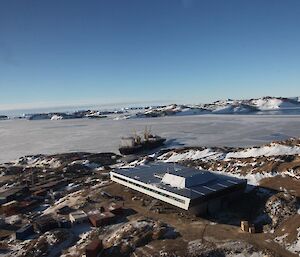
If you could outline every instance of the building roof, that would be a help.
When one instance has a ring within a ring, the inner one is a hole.
[[[33,229],[33,225],[31,224],[27,224],[25,225],[16,231],[16,233],[23,233],[27,231],[28,230],[29,230]]]
[[[101,219],[106,218],[112,218],[116,216],[112,213],[110,212],[103,212],[99,214],[99,218]]]
[[[78,210],[69,214],[71,216],[76,220],[79,219],[83,219],[87,218],[87,214],[83,211],[82,210]]]
[[[2,203],[2,207],[5,207],[14,205],[18,204],[18,202],[14,200],[3,204]]]
[[[4,198],[15,195],[20,192],[26,189],[26,187],[15,187],[13,188],[12,188],[0,193],[0,198]]]
[[[34,222],[39,225],[42,226],[47,225],[52,223],[56,223],[57,222],[55,218],[53,216],[49,215],[43,215],[45,216],[41,216],[35,219]]]
[[[239,179],[232,177],[218,174],[205,170],[201,170],[185,167],[180,165],[160,162],[156,162],[147,165],[143,165],[132,168],[118,169],[113,172],[127,177],[168,191],[188,198],[193,199],[200,197],[206,197],[211,194],[233,187],[240,184],[245,184],[246,180]]]

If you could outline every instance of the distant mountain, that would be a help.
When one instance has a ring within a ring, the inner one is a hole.
[[[291,98],[275,97],[262,97],[262,98],[242,100],[235,100],[229,99],[225,100],[221,100],[211,103],[192,106],[190,105],[176,105],[176,104],[154,108],[150,108],[144,111],[140,112],[135,115],[137,117],[156,117],[160,116],[181,115],[209,114],[300,114],[300,98],[298,97]]]
[[[23,118],[31,120],[42,120],[46,119],[50,120],[73,119],[78,119],[85,118],[94,119],[105,118],[117,120],[137,118],[159,117],[166,116],[183,116],[190,115],[213,114],[238,114],[243,115],[258,114],[265,115],[263,114],[280,115],[300,115],[300,97],[285,98],[283,97],[272,97],[268,96],[263,98],[252,99],[234,100],[230,99],[224,100],[219,100],[212,103],[193,105],[184,105],[176,104],[156,106],[130,107],[117,110],[106,111],[92,110],[85,110],[68,113],[59,112],[51,113],[41,113],[25,114],[24,116],[15,118]],[[8,117],[3,115],[0,119],[8,119]]]
[[[5,120],[9,119],[9,117],[5,115],[0,115],[0,120]]]

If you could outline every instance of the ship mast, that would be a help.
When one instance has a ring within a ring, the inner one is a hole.
[[[137,133],[135,129],[134,130],[134,140],[136,144],[140,144],[141,142],[141,138]]]
[[[146,142],[149,138],[150,136],[151,138],[151,127],[149,127],[149,130],[147,126],[145,126],[144,137],[144,138]]]

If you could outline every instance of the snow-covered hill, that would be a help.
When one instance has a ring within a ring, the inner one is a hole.
[[[281,97],[268,97],[270,96],[254,99],[232,100],[233,99],[220,100],[210,103],[194,105],[188,105],[177,104],[154,106],[147,106],[135,108],[133,107],[118,109],[108,111],[90,110],[85,110],[68,113],[42,113],[24,114],[24,116],[17,118],[26,118],[30,120],[42,120],[46,119],[55,120],[68,119],[93,118],[105,118],[117,120],[136,118],[145,118],[152,117],[173,116],[173,115],[180,116],[195,115],[210,114],[239,114],[243,115],[252,114],[293,115],[300,115],[300,97],[285,98]],[[6,116],[1,116],[5,119],[9,118]]]
[[[156,117],[160,116],[181,115],[188,115],[211,114],[300,114],[300,98],[298,97],[291,98],[275,97],[263,97],[258,99],[236,100],[229,99],[225,100],[221,100],[211,103],[207,104],[193,105],[180,105],[174,104],[166,106],[155,107],[146,109],[132,115],[131,118],[142,117]]]
[[[279,98],[269,97],[266,97],[262,98],[249,100],[250,104],[256,107],[260,110],[262,111],[271,110],[276,110],[293,109],[298,108],[300,107],[299,98]]]
[[[273,142],[269,144],[257,147],[244,148],[212,147],[189,147],[169,150],[158,156],[158,160],[166,162],[182,163],[187,165],[210,170],[221,173],[228,174],[239,177],[247,178],[249,183],[254,185],[258,184],[261,179],[266,178],[274,177],[279,175],[292,177],[296,179],[300,179],[300,171],[299,167],[300,155],[300,139],[294,138],[284,141]]]

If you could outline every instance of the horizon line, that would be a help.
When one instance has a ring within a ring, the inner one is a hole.
[[[144,107],[148,105],[157,105],[178,104],[201,104],[205,103],[200,101],[196,103],[191,102],[187,103],[186,101],[171,99],[173,100],[159,99],[161,100],[129,101],[113,101],[109,103],[108,102],[104,103],[96,103],[97,101],[90,102],[90,103],[78,101],[80,103],[71,103],[67,104],[57,103],[43,103],[45,102],[37,103],[24,103],[20,105],[14,107],[11,105],[0,105],[0,112],[16,112],[21,111],[42,110],[46,110],[50,111],[52,109],[72,109],[72,110],[85,107],[89,108],[94,107],[113,107],[113,106],[122,108],[131,107],[130,105],[137,105],[141,104],[141,107]],[[300,96],[274,96],[266,95],[265,96],[242,98],[233,98],[229,97],[211,101],[209,103],[217,101],[228,100],[246,100],[263,98],[267,97],[282,98],[295,98]]]

